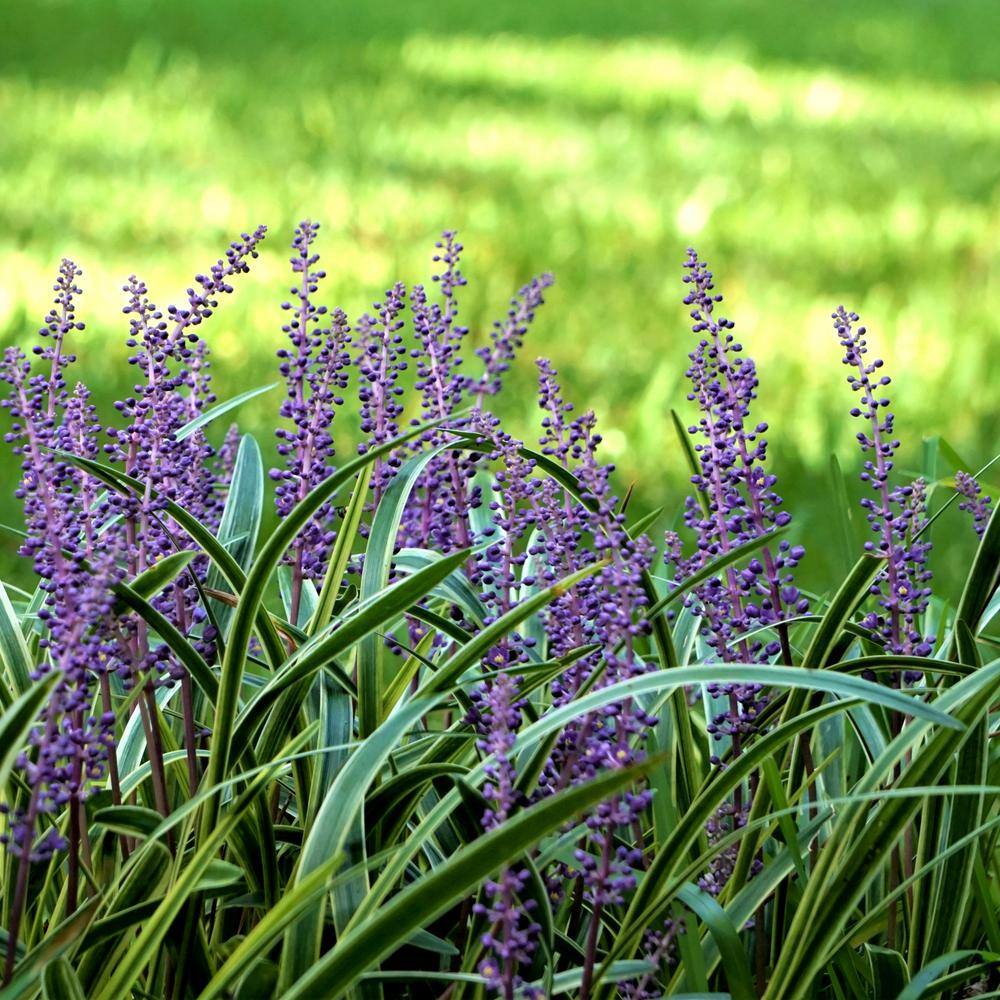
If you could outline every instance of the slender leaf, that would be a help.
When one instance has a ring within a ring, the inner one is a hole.
[[[284,1000],[302,1000],[319,996],[339,996],[354,983],[363,972],[396,949],[410,934],[446,910],[505,862],[518,856],[551,830],[635,780],[659,762],[653,758],[640,766],[607,772],[581,785],[565,790],[516,815],[506,823],[460,849],[432,872],[404,889],[366,921],[350,930],[284,993]]]
[[[204,411],[184,425],[175,435],[176,440],[183,440],[247,401],[267,392],[276,387],[279,383],[275,382],[270,384],[245,391]]]

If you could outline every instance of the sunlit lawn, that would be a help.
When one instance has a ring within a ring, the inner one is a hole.
[[[547,353],[567,379],[569,395],[600,413],[608,449],[644,506],[677,505],[685,481],[666,410],[683,402],[683,375],[689,342],[678,272],[685,247],[692,242],[714,263],[738,330],[762,371],[759,411],[770,418],[773,457],[789,497],[805,519],[828,516],[828,455],[855,466],[848,395],[828,314],[841,300],[862,312],[894,375],[899,429],[910,463],[919,463],[921,433],[943,433],[972,463],[989,458],[997,443],[1000,378],[1000,19],[996,2],[841,2],[833,13],[792,0],[764,3],[383,3],[329,6],[175,2],[163,23],[150,3],[25,4],[0,16],[0,331],[4,343],[28,336],[44,313],[50,275],[62,254],[73,254],[85,269],[87,337],[81,369],[108,401],[130,381],[124,358],[120,280],[138,270],[164,305],[217,256],[231,234],[262,221],[273,227],[266,254],[211,326],[220,396],[272,378],[291,227],[303,215],[321,219],[330,299],[356,315],[394,278],[426,277],[433,236],[446,225],[458,228],[468,249],[465,318],[484,331],[518,285],[537,270],[552,269],[558,280],[502,405],[516,432],[530,434],[534,355]],[[270,427],[276,399],[263,397],[242,414],[246,429]],[[8,487],[0,511],[11,521]]]

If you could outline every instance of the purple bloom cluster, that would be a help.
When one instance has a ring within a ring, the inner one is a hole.
[[[982,494],[982,488],[978,481],[971,475],[962,470],[958,470],[955,475],[955,482],[956,490],[963,498],[959,503],[959,509],[969,514],[973,520],[973,526],[977,536],[981,538],[985,530],[990,517],[991,497]]]
[[[542,452],[557,461],[581,483],[581,497],[573,497],[550,478],[537,476],[535,462],[521,453],[520,443],[501,432],[494,417],[476,411],[468,427],[492,443],[491,458],[498,468],[492,484],[491,524],[482,537],[490,543],[477,557],[474,574],[490,622],[515,605],[523,588],[547,585],[587,565],[603,560],[599,571],[550,604],[544,622],[548,655],[561,656],[593,643],[595,651],[578,659],[551,683],[555,704],[568,704],[586,687],[608,686],[645,670],[636,645],[649,629],[641,614],[647,602],[642,576],[652,563],[653,550],[647,538],[631,539],[609,487],[610,466],[599,463],[595,452],[601,440],[592,412],[573,419],[571,404],[564,402],[552,366],[541,359],[539,399],[543,412]],[[491,672],[473,697],[474,709],[469,720],[480,734],[480,748],[493,756],[489,766],[487,829],[518,804],[510,752],[520,718],[519,679],[513,673],[535,655],[533,640],[514,633],[492,649],[483,664]],[[562,731],[546,765],[536,795],[546,795],[596,776],[601,770],[626,766],[637,759],[646,729],[656,722],[632,699],[575,720]],[[621,903],[634,887],[642,852],[619,843],[619,832],[632,829],[650,802],[649,791],[634,791],[600,804],[586,819],[587,834],[576,853],[576,876],[599,924],[601,909]],[[494,988],[508,996],[519,966],[531,954],[520,931],[532,922],[529,911],[518,899],[523,873],[506,869],[490,891],[490,905],[482,911],[491,921],[485,965],[495,973]],[[559,893],[564,870],[555,873],[549,890]]]
[[[25,506],[26,537],[20,552],[31,559],[45,600],[37,615],[45,630],[39,640],[41,659],[32,677],[33,681],[54,673],[54,688],[26,748],[15,761],[31,793],[26,804],[14,807],[9,833],[1,839],[19,859],[14,922],[19,921],[29,862],[45,860],[54,852],[71,845],[68,908],[75,909],[79,870],[78,850],[86,825],[82,819],[82,805],[94,783],[105,779],[113,743],[113,717],[107,675],[118,648],[118,621],[111,587],[121,576],[115,538],[98,539],[95,517],[97,482],[58,455],[56,449],[93,457],[99,452],[99,426],[84,385],[68,393],[63,372],[76,358],[66,351],[66,334],[84,327],[75,318],[76,281],[81,272],[71,261],[63,260],[55,287],[55,305],[40,333],[44,344],[34,348],[39,370],[15,347],[6,352],[0,376],[10,387],[9,396],[0,403],[13,420],[5,439],[21,459],[21,480],[16,493]],[[69,844],[54,823],[42,819],[69,807]]]
[[[276,430],[279,455],[285,458],[285,469],[271,469],[271,478],[276,481],[275,501],[279,515],[285,517],[311,490],[335,472],[332,460],[335,451],[331,429],[336,409],[345,402],[341,393],[347,388],[351,358],[348,349],[350,327],[345,313],[337,308],[331,312],[312,301],[325,272],[317,267],[319,256],[312,247],[320,226],[307,220],[300,223],[295,232],[291,262],[298,284],[291,289],[296,301],[283,303],[282,308],[293,315],[283,329],[291,341],[291,348],[279,349],[280,371],[286,382],[286,396],[279,414],[293,426]],[[332,527],[332,506],[325,503],[296,538],[286,559],[293,567],[292,618],[297,620],[303,580],[321,580],[329,552],[337,534]]]
[[[518,295],[512,299],[506,318],[502,321],[495,321],[491,336],[491,344],[477,349],[476,354],[484,363],[485,370],[475,386],[477,403],[481,408],[485,395],[496,395],[500,390],[503,376],[523,344],[523,340],[538,308],[544,303],[544,291],[553,284],[554,280],[551,274],[545,272],[520,289]]]
[[[219,524],[225,487],[212,473],[225,470],[200,430],[182,436],[181,430],[216,400],[211,390],[207,347],[195,331],[218,307],[220,295],[232,294],[231,278],[247,272],[266,230],[263,226],[229,245],[225,259],[220,259],[188,289],[186,306],[169,305],[165,314],[151,301],[147,285],[133,274],[123,288],[128,298],[123,312],[130,317],[129,363],[138,369],[142,380],[134,383],[132,395],[114,405],[126,425],[108,429],[109,444],[104,447],[111,461],[123,463],[125,472],[145,485],[142,495],[110,496],[109,511],[120,516],[125,537],[126,563],[130,575],[139,574],[185,543],[185,536],[164,513],[166,500],[175,501],[213,530]],[[204,627],[206,614],[192,579],[178,580],[152,603],[207,655],[213,642],[212,629]],[[133,683],[151,672],[160,672],[164,679],[190,683],[182,666],[170,654],[166,646],[150,644],[143,622],[133,621],[128,675]],[[203,558],[196,559],[192,572],[203,576],[208,562]]]
[[[676,962],[677,938],[686,932],[683,920],[666,919],[660,929],[651,929],[646,932],[643,943],[643,957],[658,971],[662,965],[671,966]],[[664,994],[655,984],[656,972],[647,972],[634,983],[626,982],[622,984],[622,995],[625,1000],[657,1000]]]
[[[716,313],[723,296],[716,292],[712,273],[693,249],[688,252],[684,282],[691,287],[683,302],[691,308],[692,330],[699,337],[687,373],[692,386],[687,398],[698,405],[701,416],[688,430],[694,438],[699,470],[690,478],[698,494],[686,498],[684,520],[696,540],[695,554],[683,558],[676,536],[668,545],[667,561],[673,564],[678,582],[715,559],[792,521],[775,489],[776,477],[766,469],[766,422],[752,423],[750,410],[759,384],[755,366],[733,334],[734,322]],[[808,611],[808,602],[795,585],[793,573],[805,550],[782,538],[776,546],[764,545],[742,570],[732,565],[696,589],[688,603],[701,615],[703,638],[721,662],[768,662],[779,653],[790,663],[787,630],[780,626],[788,617]],[[759,713],[767,703],[761,684],[712,685],[708,692],[728,705],[709,722],[709,732],[717,739],[731,737],[736,754],[742,741],[755,730]],[[745,634],[769,625],[777,635],[768,642]]]
[[[528,556],[519,542],[537,526],[541,512],[535,501],[541,481],[534,477],[534,461],[519,455],[520,442],[501,431],[495,418],[476,410],[469,427],[493,443],[491,458],[499,467],[492,484],[491,517],[479,540],[491,542],[476,557],[472,577],[481,589],[481,601],[486,610],[485,625],[494,621],[515,606],[520,588],[533,585],[534,579],[522,572]],[[499,826],[524,799],[516,784],[517,774],[512,753],[525,702],[519,693],[522,679],[511,670],[529,661],[535,640],[515,632],[504,637],[484,658],[483,665],[490,673],[487,680],[471,693],[472,709],[467,719],[480,735],[476,745],[487,757],[485,768],[488,780],[483,792],[489,806],[481,819],[486,830]],[[538,995],[523,982],[518,970],[535,952],[538,926],[531,916],[536,901],[521,898],[528,875],[527,869],[503,867],[497,879],[484,885],[485,904],[476,904],[476,913],[490,921],[482,942],[487,954],[478,968],[492,989],[505,997]]]
[[[415,345],[407,349],[403,333],[407,297],[405,285],[397,282],[357,325],[358,347],[355,360],[360,375],[358,393],[361,406],[361,428],[367,439],[358,447],[361,453],[392,439],[399,431],[404,408],[402,380],[412,360],[415,376],[414,387],[420,398],[420,413],[410,423],[437,421],[438,425],[417,438],[408,450],[413,453],[449,442],[454,429],[468,426],[472,416],[459,412],[468,405],[481,411],[483,398],[496,392],[543,300],[543,291],[553,283],[549,274],[534,278],[512,301],[506,320],[495,322],[490,345],[474,352],[484,361],[484,372],[477,378],[465,374],[462,349],[469,329],[459,323],[459,291],[468,283],[461,270],[462,245],[453,231],[445,231],[436,243],[433,260],[440,268],[431,278],[440,293],[440,301],[433,301],[426,287],[419,284],[410,289],[408,300]],[[470,545],[473,538],[469,514],[483,503],[481,488],[472,481],[484,463],[482,456],[446,450],[427,464],[404,510],[399,535],[399,546],[447,552]],[[396,453],[375,463],[372,486],[374,509],[406,455]]]
[[[49,630],[40,643],[47,655],[31,676],[36,682],[54,671],[57,681],[42,718],[30,734],[30,748],[15,761],[32,793],[28,806],[14,817],[10,836],[0,837],[18,857],[32,861],[47,860],[54,851],[64,849],[68,843],[55,826],[48,827],[40,839],[35,840],[40,818],[61,811],[66,805],[77,811],[95,782],[103,782],[114,743],[112,710],[94,712],[95,684],[113,646],[116,618],[110,585],[121,575],[113,560],[104,555],[93,561],[67,557],[44,587],[49,596],[39,615]],[[54,547],[58,537],[53,533],[46,546]]]
[[[596,644],[596,652],[577,661],[552,683],[553,702],[558,705],[570,703],[584,687],[606,687],[646,671],[636,643],[650,630],[642,611],[649,603],[643,582],[655,554],[647,536],[629,537],[616,497],[610,492],[609,478],[614,466],[599,463],[596,453],[601,440],[592,412],[573,418],[573,406],[563,399],[554,370],[544,359],[539,362],[539,400],[543,413],[542,452],[572,471],[583,488],[579,501],[547,485],[551,511],[540,528],[536,549],[544,564],[543,577],[547,583],[600,559],[602,568],[549,605],[546,621],[549,654],[562,655],[583,645]],[[619,836],[623,830],[633,834],[652,797],[648,789],[626,792],[600,804],[586,819],[587,841],[576,850],[578,873],[593,911],[584,958],[585,978],[591,970],[601,912],[608,906],[620,904],[636,884],[636,869],[642,864],[641,838]],[[540,795],[592,778],[603,769],[625,767],[641,757],[644,735],[657,722],[632,698],[574,720],[560,734],[540,782]]]
[[[373,470],[371,511],[377,506],[406,455],[445,445],[454,438],[453,430],[496,425],[481,409],[482,397],[496,390],[542,301],[542,291],[552,283],[546,274],[530,282],[513,301],[506,321],[494,324],[492,347],[477,350],[486,367],[480,379],[464,375],[462,347],[469,329],[459,324],[459,291],[467,283],[460,266],[463,248],[453,231],[445,231],[435,245],[433,260],[440,268],[431,281],[440,290],[440,301],[432,301],[424,285],[415,285],[408,296],[415,346],[407,349],[403,336],[406,289],[402,283],[395,284],[369,314],[358,320],[358,349],[355,360],[358,368],[361,427],[367,438],[358,448],[362,454],[398,435],[403,412],[404,378],[408,368],[407,354],[413,363],[415,391],[419,394],[421,408],[410,424],[435,421],[437,425],[419,436],[411,445],[377,461]],[[482,489],[475,479],[488,460],[481,454],[447,449],[434,456],[422,471],[404,508],[398,535],[398,547],[428,549],[444,553],[470,546],[476,538],[470,515],[484,504]],[[416,642],[425,632],[421,623],[410,621],[410,639]],[[482,558],[470,563],[469,574],[476,583]],[[459,412],[471,405],[471,413]]]
[[[488,921],[490,927],[481,938],[487,954],[478,967],[490,987],[506,998],[526,989],[517,969],[529,961],[536,947],[535,938],[540,926],[529,916],[536,904],[533,899],[521,899],[529,876],[528,869],[504,867],[496,879],[485,882],[482,893],[488,902],[475,904],[474,912]],[[500,674],[473,692],[473,721],[481,735],[476,746],[489,758],[486,767],[487,783],[482,790],[489,805],[482,820],[485,830],[493,829],[507,820],[519,797],[512,751],[517,731],[521,723],[523,702],[518,695],[519,680],[507,673]],[[527,996],[536,995],[528,988]]]
[[[862,419],[868,427],[856,434],[863,453],[873,456],[865,460],[861,477],[874,494],[861,500],[874,540],[865,541],[865,550],[885,560],[886,565],[870,589],[880,610],[871,612],[863,622],[875,632],[887,650],[896,654],[926,656],[933,652],[934,636],[923,634],[919,623],[931,596],[931,573],[927,564],[931,543],[918,536],[926,517],[926,490],[923,481],[892,487],[889,482],[899,441],[893,435],[894,416],[888,409],[890,400],[881,394],[891,381],[890,376],[878,374],[884,364],[881,359],[867,360],[866,328],[855,326],[859,317],[840,306],[833,315],[835,329],[845,352],[842,362],[853,370],[847,379],[853,391],[861,393],[860,406],[853,407],[850,415]]]
[[[364,314],[357,323],[359,352],[356,361],[359,371],[360,430],[367,438],[359,447],[359,453],[364,454],[371,448],[384,444],[400,434],[399,420],[403,412],[402,397],[405,390],[398,384],[401,375],[407,370],[406,352],[401,331],[404,325],[402,315],[406,307],[406,287],[398,282],[385,292],[384,301],[373,304],[374,315]],[[402,462],[399,454],[376,460],[372,478],[372,510],[376,508],[389,483]]]
[[[449,430],[466,422],[454,417],[471,386],[471,380],[461,373],[462,362],[461,345],[469,329],[457,323],[459,308],[457,290],[467,283],[460,269],[462,246],[451,231],[446,231],[436,246],[434,261],[445,266],[431,279],[440,287],[443,303],[431,303],[423,286],[417,285],[410,294],[410,307],[418,346],[410,352],[417,365],[415,388],[421,395],[421,413],[412,423],[435,420],[444,422],[420,436],[412,445],[414,451],[442,444],[450,438]],[[479,463],[477,455],[449,450],[431,460],[418,481],[414,502],[408,504],[403,516],[400,537],[401,544],[447,552],[467,547],[472,541],[467,515],[482,503],[481,489],[472,483]]]
[[[734,843],[717,851],[710,862],[708,871],[699,877],[697,885],[703,890],[714,896],[718,895],[727,884],[733,872],[739,852],[739,843]],[[748,819],[748,810],[737,801],[722,804],[706,825],[709,844],[714,846],[730,834],[745,826]],[[751,874],[757,874],[764,867],[756,858],[751,868]]]

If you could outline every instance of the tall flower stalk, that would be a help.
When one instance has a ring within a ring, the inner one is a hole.
[[[714,276],[692,248],[684,265],[689,272],[683,280],[692,287],[683,302],[691,308],[692,332],[701,337],[693,353],[687,374],[692,386],[687,399],[697,403],[702,416],[691,428],[700,468],[691,481],[702,497],[703,514],[693,497],[686,504],[686,522],[696,532],[701,563],[790,523],[791,519],[775,489],[776,476],[766,470],[766,422],[751,423],[751,402],[756,398],[758,382],[755,365],[732,334],[734,322],[715,313],[723,296],[715,291]],[[784,662],[792,662],[786,628],[780,624],[791,614],[806,612],[808,603],[795,586],[791,572],[805,552],[783,540],[777,546],[763,545],[760,558],[752,561],[744,574],[730,567],[720,584],[726,592],[724,614],[711,621],[712,610],[720,595],[704,603],[709,616],[708,640],[723,661],[749,662],[781,652]],[[763,625],[775,627],[778,639],[762,646],[739,636],[741,632]]]
[[[686,373],[691,386],[687,399],[698,406],[699,420],[687,428],[693,439],[697,468],[690,480],[696,492],[685,499],[684,522],[695,539],[695,553],[685,557],[679,536],[668,535],[665,558],[678,584],[713,560],[788,525],[792,520],[775,488],[778,478],[767,469],[766,422],[753,422],[751,410],[758,386],[757,368],[733,333],[734,322],[718,313],[723,296],[716,291],[713,273],[693,249],[689,249],[683,280],[690,288],[682,301],[691,309],[692,331],[698,338]],[[777,655],[785,663],[793,662],[786,619],[808,611],[808,602],[796,586],[793,571],[805,554],[804,548],[784,539],[763,545],[743,569],[731,565],[696,588],[686,603],[699,616],[701,636],[717,658],[724,663],[771,663]],[[763,684],[752,682],[707,685],[707,692],[717,707],[708,722],[708,733],[716,743],[728,739],[732,757],[740,756],[745,741],[757,730],[759,716],[769,701]],[[732,802],[724,804],[708,825],[709,840],[714,843],[745,823],[748,810],[743,788],[736,788]],[[734,850],[718,855],[700,881],[702,888],[716,895],[727,884],[735,859]],[[767,626],[773,637],[769,642],[748,634]],[[721,754],[714,754],[713,763],[722,765]]]
[[[403,314],[406,307],[406,289],[400,281],[385,292],[384,300],[373,305],[374,316],[366,313],[358,322],[358,353],[356,361],[359,371],[360,430],[367,437],[359,446],[359,453],[364,454],[371,448],[376,448],[398,436],[403,408],[401,400],[405,390],[398,384],[402,374],[407,370],[406,352],[401,331],[404,325]],[[376,509],[390,482],[402,462],[399,454],[376,459],[372,477],[372,512]]]
[[[630,538],[608,480],[615,467],[600,463],[596,453],[601,440],[592,411],[572,419],[573,405],[564,401],[554,368],[544,359],[539,361],[539,403],[543,412],[541,450],[574,474],[584,488],[579,501],[560,491],[540,494],[554,499],[540,529],[539,549],[546,555],[545,577],[552,580],[599,560],[602,568],[551,604],[546,620],[549,654],[561,655],[593,642],[596,652],[578,660],[551,686],[555,705],[569,704],[585,686],[607,687],[646,671],[636,643],[650,630],[642,611],[648,603],[642,577],[652,564],[654,549],[646,536]],[[580,997],[589,998],[605,909],[622,904],[635,885],[642,860],[641,818],[651,799],[648,789],[628,792],[600,804],[586,819],[587,837],[576,850],[578,884],[591,909],[584,944]],[[540,787],[547,794],[589,779],[604,769],[625,767],[640,759],[645,735],[656,722],[635,699],[628,699],[601,712],[589,713],[564,727],[547,763]]]
[[[982,487],[975,477],[963,470],[958,470],[955,475],[955,483],[956,489],[962,498],[958,505],[960,510],[967,512],[972,519],[973,528],[978,538],[982,538],[990,517],[992,500],[990,496],[984,494]]]
[[[351,360],[348,351],[350,326],[344,311],[316,304],[313,299],[326,272],[317,267],[320,257],[312,248],[320,225],[305,219],[296,229],[291,262],[298,284],[291,289],[295,300],[282,304],[291,317],[283,328],[292,345],[279,351],[281,373],[286,381],[286,396],[279,415],[292,423],[292,428],[278,428],[278,453],[286,459],[285,469],[271,469],[271,478],[277,481],[275,500],[279,515],[285,517],[307,494],[335,471],[332,462],[335,451],[331,428],[336,410],[344,402],[342,393],[347,387]],[[332,526],[332,505],[325,503],[293,541],[287,560],[292,566],[290,617],[294,624],[299,621],[303,582],[321,580],[336,533]]]
[[[131,318],[128,346],[136,351],[128,360],[140,373],[133,395],[115,404],[126,426],[109,429],[108,454],[112,461],[122,463],[126,473],[144,484],[142,494],[110,497],[110,512],[120,516],[125,538],[126,564],[130,577],[140,574],[178,547],[184,547],[183,534],[164,513],[166,499],[173,499],[209,526],[218,523],[220,484],[212,476],[212,451],[200,430],[185,436],[178,432],[214,400],[209,390],[207,348],[196,329],[216,311],[220,296],[232,293],[231,279],[248,271],[266,231],[263,226],[231,243],[225,255],[205,274],[198,274],[183,306],[170,305],[164,315],[150,299],[147,285],[133,274],[124,287],[128,299],[123,312]],[[174,681],[181,685],[189,784],[193,794],[199,779],[192,679],[166,646],[152,644],[145,622],[138,618],[130,624],[128,680],[145,688],[138,704],[149,747],[157,808],[166,815],[168,808],[162,738],[157,720],[156,685]],[[212,630],[203,628],[205,612],[194,584],[177,581],[152,601],[182,632],[207,652],[213,640]],[[202,558],[190,571],[204,574],[207,563]]]
[[[486,396],[496,395],[500,390],[503,377],[523,345],[524,338],[534,319],[537,309],[544,304],[544,291],[554,283],[553,275],[544,272],[525,285],[511,301],[506,317],[495,322],[490,335],[491,344],[478,348],[475,353],[484,363],[484,371],[474,386],[476,407],[482,409]]]
[[[864,550],[883,559],[885,566],[870,590],[880,610],[873,611],[864,619],[890,653],[917,656],[931,655],[935,637],[921,634],[920,619],[931,597],[931,574],[926,562],[932,544],[917,536],[926,515],[925,485],[921,479],[909,484],[892,486],[890,481],[900,441],[894,437],[894,417],[888,408],[891,401],[882,394],[891,381],[889,375],[879,374],[885,364],[879,357],[869,361],[865,327],[855,327],[860,317],[841,306],[833,315],[835,330],[844,349],[843,364],[851,369],[848,382],[854,392],[860,393],[860,406],[853,407],[850,415],[863,421],[866,427],[855,435],[866,458],[860,478],[874,494],[861,500],[873,539],[866,540]]]
[[[111,586],[120,576],[113,539],[97,547],[93,520],[95,485],[89,476],[58,456],[57,450],[70,450],[92,458],[97,449],[96,426],[84,386],[68,393],[63,372],[76,358],[66,350],[66,335],[84,327],[75,317],[76,279],[82,274],[73,262],[64,259],[55,285],[56,303],[40,333],[44,343],[33,351],[41,363],[38,371],[17,347],[6,350],[0,378],[10,386],[10,395],[1,402],[13,421],[5,437],[21,460],[21,481],[15,493],[24,503],[27,533],[20,552],[31,559],[45,600],[37,615],[45,630],[38,644],[43,657],[31,677],[35,682],[52,673],[55,677],[52,693],[30,737],[30,746],[15,761],[29,791],[28,803],[10,817],[10,833],[2,838],[18,860],[5,969],[5,982],[12,975],[31,862],[45,861],[58,851],[67,850],[66,908],[72,914],[78,902],[81,852],[89,853],[83,804],[94,783],[103,780],[113,753],[113,714],[106,678],[106,664],[116,649],[116,629]],[[65,808],[70,816],[65,838],[50,817]],[[94,694],[97,680],[102,694]]]
[[[535,503],[541,483],[534,475],[534,462],[520,454],[520,442],[501,431],[495,419],[477,410],[470,428],[492,442],[491,460],[499,466],[493,478],[490,525],[480,540],[490,542],[476,558],[474,579],[482,589],[481,600],[487,612],[484,624],[488,625],[516,606],[521,586],[531,585],[520,572],[528,559],[522,543],[539,523],[539,508]],[[491,648],[482,663],[489,676],[471,695],[472,709],[467,720],[480,735],[476,746],[487,757],[486,772],[488,781],[483,790],[488,806],[482,818],[483,828],[490,831],[505,822],[525,798],[517,785],[518,774],[512,751],[526,702],[521,695],[522,677],[516,673],[518,666],[528,663],[536,640],[513,631]],[[539,926],[531,916],[536,901],[522,898],[530,872],[524,867],[504,866],[496,879],[484,885],[485,903],[477,903],[473,910],[490,924],[481,941],[487,953],[478,967],[491,989],[507,1000],[517,995],[531,998],[540,995],[524,983],[520,971],[536,950]]]
[[[444,266],[431,280],[440,288],[442,302],[431,302],[423,285],[414,286],[410,296],[410,306],[417,346],[411,351],[416,367],[415,389],[421,394],[420,421],[438,421],[439,425],[424,433],[413,445],[414,450],[435,447],[450,440],[449,429],[464,422],[452,420],[463,402],[470,381],[460,372],[464,360],[460,349],[468,329],[458,323],[459,308],[458,291],[467,282],[460,268],[462,246],[452,231],[445,231],[436,245],[434,262]],[[450,449],[432,459],[421,476],[416,491],[419,501],[408,505],[401,526],[401,540],[404,545],[448,552],[468,547],[472,539],[468,513],[482,502],[479,486],[470,485],[477,464],[475,456],[461,455]]]
[[[857,325],[860,316],[840,306],[832,315],[835,331],[844,350],[842,363],[851,370],[847,380],[853,391],[860,394],[860,406],[853,406],[850,414],[863,422],[864,428],[855,434],[865,459],[860,477],[873,494],[860,500],[873,538],[865,541],[864,550],[885,563],[869,590],[877,605],[862,620],[889,653],[912,656],[930,656],[936,637],[923,633],[922,618],[930,602],[932,574],[927,563],[932,544],[920,533],[926,522],[926,486],[921,478],[904,485],[891,485],[896,453],[901,443],[894,435],[894,421],[889,398],[883,394],[891,382],[890,376],[880,373],[885,364],[881,358],[868,359],[867,329]],[[887,887],[891,893],[900,881],[900,861],[907,876],[912,868],[912,829],[906,827],[902,852],[893,850]],[[920,671],[910,671],[893,673],[890,681],[894,687],[921,679]],[[888,913],[887,940],[890,948],[895,946],[897,910],[893,906]],[[893,711],[890,716],[890,729],[895,736],[903,729],[903,714]],[[893,770],[897,779],[902,771],[898,762]]]

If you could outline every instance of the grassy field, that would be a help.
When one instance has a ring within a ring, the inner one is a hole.
[[[0,341],[26,341],[46,309],[51,274],[63,253],[75,256],[85,269],[87,340],[81,368],[105,402],[128,389],[119,288],[123,277],[137,270],[166,305],[218,254],[231,234],[264,221],[273,228],[265,255],[210,327],[221,397],[273,377],[291,227],[303,215],[321,219],[330,300],[357,314],[395,277],[424,278],[436,231],[457,227],[468,249],[466,315],[474,330],[486,330],[512,290],[532,273],[550,268],[558,278],[501,408],[514,431],[532,437],[533,356],[547,353],[565,376],[568,394],[601,415],[609,450],[645,507],[679,504],[685,479],[666,411],[683,404],[683,373],[690,341],[678,278],[685,247],[692,242],[713,262],[741,336],[757,359],[762,380],[758,413],[772,423],[772,458],[802,521],[829,516],[829,453],[852,469],[859,464],[846,411],[851,404],[828,314],[842,300],[862,313],[894,376],[899,430],[909,463],[919,463],[921,434],[942,434],[976,466],[990,457],[1000,435],[1000,255],[1000,6],[993,0],[849,0],[820,6],[785,0],[608,3],[576,0],[347,4],[175,1],[166,17],[149,2],[0,4]],[[244,427],[269,435],[277,399],[264,396],[242,414]],[[2,521],[12,521],[13,464],[3,456]],[[821,583],[830,553],[815,554],[814,582]]]

